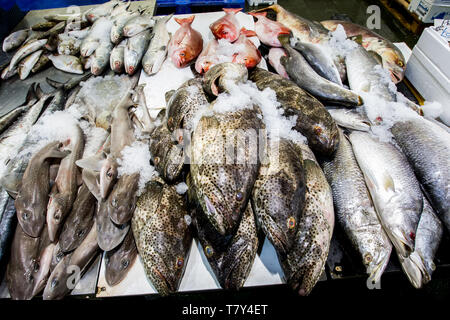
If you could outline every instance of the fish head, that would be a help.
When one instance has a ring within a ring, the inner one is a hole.
[[[38,237],[41,233],[43,229],[45,222],[45,213],[46,209],[43,206],[41,201],[36,202],[31,200],[19,193],[15,201],[15,205],[18,221],[24,232],[30,236],[34,237]]]
[[[100,194],[102,198],[102,199],[106,199],[111,191],[116,181],[118,173],[117,166],[117,164],[111,158],[107,158],[103,163],[101,168],[100,171],[99,182],[100,180]]]
[[[135,173],[130,175],[124,175],[119,178],[112,191],[108,199],[108,207],[109,215],[112,221],[117,224],[120,225],[128,222],[132,215],[135,210],[137,197],[137,193],[139,180],[139,173]]]
[[[137,250],[134,238],[132,231],[129,231],[126,237],[121,245],[115,249],[111,251],[106,253],[105,257],[105,261],[106,269],[105,276],[107,283],[111,286],[118,284],[125,276],[133,264],[137,255]]]
[[[138,62],[138,54],[136,51],[132,50],[128,50],[126,55],[124,59],[125,67],[125,71],[130,75],[134,74],[137,69]]]
[[[54,241],[60,226],[68,212],[69,212],[70,208],[69,204],[65,195],[61,194],[54,194],[56,195],[51,195],[49,201],[47,209],[47,221],[49,236],[51,241]]]
[[[180,47],[173,52],[171,57],[174,64],[177,68],[182,68],[189,64],[192,60],[196,58],[196,54],[194,51],[191,47]]]
[[[246,52],[241,53],[237,53],[233,55],[232,63],[244,64],[247,68],[254,68],[261,60],[261,55],[258,50],[256,54],[252,53],[244,53]]]
[[[390,71],[392,81],[396,84],[403,80],[406,67],[403,57],[399,57],[399,56],[395,51],[391,50],[388,50],[382,53],[382,63],[384,68]]]
[[[320,152],[327,155],[332,154],[337,148],[340,140],[339,137],[339,133],[336,124],[329,126],[325,126],[317,122],[312,128],[312,133],[311,137],[314,138],[309,140],[311,148]]]
[[[85,238],[89,231],[93,223],[85,224],[77,224],[76,227],[71,226],[65,223],[58,241],[61,248],[64,252],[68,252],[74,250],[74,245],[80,243]]]
[[[210,68],[204,77],[203,84],[204,90],[211,95],[218,96],[222,92],[228,91],[230,83],[236,84],[241,82],[245,82],[248,78],[248,70],[242,64],[229,62],[217,64]]]
[[[219,20],[216,22],[210,25],[210,29],[217,40],[218,39],[224,39],[230,41],[228,42],[232,42],[236,41],[239,36],[239,31],[234,24],[229,21],[224,19],[225,20]]]
[[[68,287],[67,280],[66,269],[65,271],[64,261],[61,261],[55,269],[51,274],[48,280],[43,293],[43,300],[58,300],[63,298],[70,290]]]
[[[107,201],[99,201],[97,215],[96,213],[95,219],[97,231],[97,240],[100,248],[105,251],[109,251],[117,247],[122,242],[130,228],[130,224],[128,223],[120,225],[114,224],[109,215],[109,209]]]

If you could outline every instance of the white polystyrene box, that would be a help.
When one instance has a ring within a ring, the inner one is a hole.
[[[423,32],[418,41],[416,45],[431,61],[434,64],[444,73],[447,78],[450,78],[450,47],[445,39],[439,35],[439,32],[435,30],[431,27],[427,27]]]
[[[420,0],[412,0],[408,8],[412,12],[416,13],[420,20],[426,23],[432,23],[434,19],[442,19],[450,16],[450,2],[446,1]]]

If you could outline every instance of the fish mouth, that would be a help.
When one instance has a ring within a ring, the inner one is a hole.
[[[391,240],[396,250],[399,255],[400,256],[404,258],[408,258],[412,252],[414,252],[415,245],[413,240],[409,237],[407,235],[405,231],[404,230],[394,229],[395,230],[391,230],[391,235],[392,239]]]
[[[163,282],[166,288],[164,289],[167,289],[162,292],[158,291],[160,294],[164,296],[177,291],[174,284],[169,281],[166,276],[155,267],[153,269],[154,274]]]
[[[399,255],[399,259],[401,263],[401,266],[408,278],[411,283],[415,288],[420,289],[424,283],[426,283],[431,280],[431,276],[428,273],[421,257],[417,252],[412,252],[409,257],[405,259]]]
[[[369,275],[368,279],[373,283],[378,283],[380,280],[383,273],[387,266],[390,259],[391,249],[388,251],[384,253],[386,254],[381,253],[383,254],[378,255],[378,259],[374,259],[367,267],[366,271]]]
[[[230,267],[225,270],[223,274],[221,274],[220,279],[221,284],[224,289],[233,289],[237,290],[244,285],[246,279],[235,279],[234,275],[235,273],[239,274],[238,268],[241,264],[241,258],[246,251],[247,247],[247,243],[240,243],[238,249],[233,251],[234,257]],[[237,254],[236,253],[237,250]]]

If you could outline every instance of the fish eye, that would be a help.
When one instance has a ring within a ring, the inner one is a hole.
[[[109,178],[112,178],[113,175],[110,168],[107,173],[106,172],[106,176]]]
[[[51,287],[54,288],[57,286],[58,286],[59,282],[57,279],[53,279],[51,283]]]
[[[238,201],[242,201],[243,199],[243,193],[241,192],[237,192],[236,196],[236,200]]]
[[[214,251],[212,248],[213,247],[207,246],[206,246],[204,250],[206,256],[209,258],[213,255]]]
[[[129,264],[129,260],[123,260],[122,259],[121,264],[122,269],[123,269],[127,268]]]
[[[177,257],[176,266],[175,265],[176,269],[179,269],[183,267],[184,263],[184,259],[180,257],[178,259]]]
[[[111,204],[113,207],[117,207],[117,204],[118,202],[116,198],[114,198],[111,200]]]
[[[22,215],[22,219],[24,220],[28,220],[29,216],[29,212],[24,212]]]
[[[364,263],[366,264],[370,264],[373,260],[373,258],[371,254],[370,253],[366,253],[364,256]]]
[[[295,218],[293,217],[289,217],[287,221],[287,223],[288,229],[292,229],[295,228],[296,222]]]
[[[183,52],[181,53],[180,54],[181,57],[185,57],[185,53]]]
[[[85,231],[83,230],[79,230],[77,234],[79,236],[77,237],[82,237],[84,235]]]
[[[160,163],[160,158],[159,157],[155,157],[154,160],[154,164],[157,165],[158,165],[159,161]]]
[[[404,63],[403,62],[399,60],[397,63],[398,66],[403,67],[404,65]]]
[[[314,133],[317,135],[321,135],[322,133],[322,128],[318,126],[315,126],[314,129]]]

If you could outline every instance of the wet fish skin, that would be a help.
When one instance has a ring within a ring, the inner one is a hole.
[[[88,264],[94,258],[98,252],[99,247],[97,243],[97,236],[96,232],[98,228],[94,225],[88,235],[74,252],[64,257],[52,272],[48,280],[43,293],[43,300],[52,300],[61,299],[70,292],[74,288],[69,288],[68,284],[69,278],[74,270],[67,267],[78,267],[82,274],[85,271]],[[76,283],[70,283],[75,287]]]
[[[191,25],[195,18],[195,14],[191,16],[183,19],[175,18],[180,27],[173,35],[168,45],[168,55],[176,67],[183,68],[190,64],[194,59],[198,57],[201,52],[203,48],[203,40],[201,34],[197,31],[191,27]]]
[[[321,163],[324,173],[331,188],[332,192],[336,217],[339,223],[354,247],[359,253],[362,262],[365,267],[371,281],[378,283],[388,263],[392,249],[391,242],[382,227],[374,208],[361,171],[353,153],[352,146],[340,129],[340,143],[338,148],[332,159],[322,159]]]
[[[285,115],[297,115],[297,121],[295,129],[304,135],[308,140],[309,146],[316,152],[326,155],[330,155],[336,150],[339,143],[339,137],[336,123],[320,102],[305,91],[298,87],[295,83],[280,76],[256,67],[249,75],[249,79],[255,83],[260,91],[266,88],[270,88],[274,90],[277,98],[285,112]]]
[[[268,154],[268,163],[261,165],[258,177],[253,188],[251,200],[252,207],[256,218],[257,224],[261,226],[267,238],[274,246],[279,256],[285,257],[293,246],[298,227],[298,223],[302,214],[305,203],[305,192],[306,186],[305,175],[302,163],[301,149],[296,146],[294,142],[284,139],[277,141],[269,141]]]
[[[119,43],[111,52],[110,59],[110,69],[117,73],[122,73],[124,70],[124,51],[127,44],[127,39],[126,39]]]
[[[288,36],[280,36],[279,39],[283,45],[287,53],[288,57],[281,57],[279,62],[284,66],[290,77],[296,84],[316,97],[322,100],[350,107],[355,107],[363,104],[360,96],[355,93],[340,86],[324,78],[317,74],[302,55],[290,46]]]
[[[370,131],[371,125],[370,121],[364,113],[362,112],[350,109],[335,107],[330,106],[330,107],[326,106],[327,111],[328,111],[336,123],[340,126],[349,129],[368,132]]]
[[[242,10],[242,8],[224,8],[222,9],[225,13],[225,15],[216,21],[212,23],[209,27],[216,39],[225,39],[231,42],[236,41],[239,36],[240,26],[239,22],[236,17],[236,14]]]
[[[170,41],[170,35],[167,30],[166,23],[171,19],[172,15],[162,18],[158,19],[153,29],[153,36],[149,46],[142,60],[142,65],[145,72],[149,75],[157,73],[160,69],[162,65],[166,58],[168,49],[168,45]]]
[[[50,188],[49,183],[49,163],[46,159],[53,158],[62,158],[66,156],[67,152],[60,151],[61,146],[61,142],[51,142],[35,154],[31,159],[24,173],[22,181],[22,185],[16,198],[15,205],[17,212],[18,221],[24,232],[33,237],[38,237],[44,227],[45,221],[46,206],[47,206]]]
[[[50,29],[56,25],[58,23],[55,21],[45,21],[37,23],[31,27],[32,30],[37,31],[46,31]]]
[[[99,201],[97,207],[97,212],[95,216],[95,219],[97,231],[97,238],[98,244],[101,249],[105,251],[110,251],[112,250],[121,244],[127,233],[130,228],[130,224],[129,223],[122,225],[117,225],[112,222],[109,216],[108,207],[107,201]]]
[[[196,188],[198,201],[211,222],[220,234],[227,235],[233,232],[241,219],[241,215],[247,206],[248,201],[260,167],[260,160],[258,156],[257,144],[249,143],[243,147],[241,143],[242,136],[239,132],[258,134],[260,130],[264,130],[264,124],[258,116],[259,111],[255,108],[202,117],[194,130],[191,145],[191,163],[190,170],[193,182]],[[224,150],[235,150],[239,143],[241,149],[239,159],[234,159],[234,152],[231,160]],[[223,139],[231,130],[237,133],[237,139]]]
[[[55,245],[55,246],[53,249],[52,257],[50,265],[50,271],[52,272],[63,258],[68,254],[64,252],[61,249],[59,242],[58,241]]]
[[[19,64],[18,69],[19,76],[21,80],[25,80],[28,76],[30,73],[32,69],[39,59],[40,55],[42,54],[43,50],[38,50],[22,60]]]
[[[284,49],[282,48],[271,48],[269,51],[268,56],[268,60],[270,64],[275,70],[278,74],[284,78],[289,79],[289,76],[280,61],[280,58],[287,55]]]
[[[27,38],[29,34],[29,29],[22,29],[24,30],[19,30],[11,34],[7,37],[4,39],[3,43],[2,48],[4,52],[10,51],[22,45],[23,43]]]
[[[96,50],[93,56],[93,60],[91,62],[91,73],[96,76],[101,75],[107,66],[110,59],[111,51],[113,48],[112,44],[109,42],[104,42],[100,44],[100,45]]]
[[[82,74],[83,74],[83,67],[78,57],[69,55],[57,55],[59,56],[50,55],[49,58],[52,62],[54,67],[58,69],[69,73]]]
[[[143,31],[147,30],[151,28],[155,25],[155,21],[154,20],[150,14],[143,14],[141,15],[135,16],[130,19],[130,21],[129,19],[123,28],[123,35],[128,38],[133,37],[137,35]]]
[[[132,220],[133,228],[132,228],[138,251],[142,260],[146,274],[160,295],[164,296],[173,293],[177,291],[181,282],[186,267],[192,241],[192,234],[189,226],[185,219],[188,214],[186,203],[184,196],[177,193],[174,186],[170,186],[164,183],[161,185],[151,185],[163,182],[160,179],[159,182],[152,181],[146,192],[139,197],[135,214]],[[151,194],[153,190],[159,190],[156,197],[160,200],[156,204],[150,202],[155,201],[155,195]],[[157,206],[159,210],[150,211]]]
[[[405,121],[401,121],[394,124],[391,130],[395,140],[407,158],[427,194],[431,204],[442,221],[448,230],[450,230],[450,178],[448,174],[448,170],[450,163],[450,153],[449,134],[445,129],[426,119],[422,118],[418,118]]]
[[[248,39],[248,35],[242,32],[238,39],[233,45],[236,46],[237,50],[233,55],[232,62],[237,63],[244,64],[248,68],[253,68],[260,63],[262,58],[261,54],[257,48],[252,41]]]
[[[127,45],[124,50],[124,64],[126,73],[130,75],[134,74],[138,68],[138,67],[141,62],[143,56],[152,36],[152,34],[149,30],[145,30],[140,33],[128,39]]]
[[[96,199],[92,194],[85,184],[82,184],[76,198],[71,211],[64,223],[61,233],[59,236],[59,243],[60,247],[63,252],[70,252],[77,248],[86,237],[94,222],[94,214],[96,206]]]
[[[327,21],[321,21],[321,24],[331,31],[335,30],[339,24],[342,25],[346,33],[347,37],[362,36],[362,46],[368,51],[374,52],[382,58],[383,67],[390,71],[392,80],[396,83],[400,82],[403,78],[406,67],[406,61],[401,52],[393,43],[377,34],[372,30],[370,30],[362,26],[346,21],[329,20]]]
[[[121,1],[114,0],[113,1],[109,1],[102,4],[92,9],[85,13],[85,17],[88,21],[92,23],[96,21],[101,17],[104,17],[108,15],[112,12],[114,7],[118,5]]]
[[[18,69],[17,67],[13,67],[11,70],[9,66],[6,66],[8,67],[4,68],[1,74],[1,78],[4,80],[6,80],[12,77],[18,73]]]
[[[267,12],[254,13],[250,12],[249,14],[256,18],[257,20],[255,24],[255,31],[259,39],[262,43],[267,45],[271,47],[282,47],[281,43],[279,42],[278,37],[281,34],[290,34],[291,30],[279,22],[271,20],[267,18]]]
[[[354,130],[349,136],[356,159],[362,171],[380,221],[385,231],[391,240],[398,254],[406,259],[414,250],[414,243],[416,232],[423,206],[423,196],[418,182],[405,156],[389,142],[381,142],[370,134]]]
[[[305,197],[305,206],[303,214],[299,222],[294,246],[288,254],[286,259],[280,259],[280,263],[286,276],[287,283],[302,296],[307,295],[311,292],[323,272],[327,258],[334,226],[334,214],[332,192],[330,187],[318,163],[307,156],[312,152],[309,150],[303,152],[303,161],[306,177],[306,185],[307,191]],[[302,145],[302,149],[308,146]]]
[[[27,43],[17,50],[13,57],[12,56],[10,64],[9,66],[10,70],[16,66],[17,66],[20,61],[27,56],[36,51],[41,49],[47,42],[47,39],[41,39],[43,40],[38,40],[32,41]]]
[[[31,71],[33,72],[31,73],[35,73],[39,72],[43,70],[51,64],[51,62],[49,58],[48,59],[49,53],[47,52],[43,52],[39,58],[39,59],[33,67]]]
[[[202,50],[200,54],[197,58],[195,64],[195,70],[200,74],[206,73],[211,67],[218,63],[219,63],[220,60],[217,54],[217,51],[219,47],[219,43],[218,41],[214,39],[209,42],[208,43]]]
[[[136,207],[137,195],[139,179],[140,176],[138,172],[130,175],[124,175],[119,178],[112,191],[108,199],[108,211],[110,219],[117,225],[121,225],[129,222],[131,219]]]
[[[124,32],[123,30],[126,24],[132,19],[138,16],[140,14],[137,12],[129,12],[123,14],[115,19],[114,20],[113,25],[111,29],[110,39],[112,43],[117,44],[122,41],[122,40],[124,36]]]
[[[32,295],[35,296],[41,292],[44,288],[46,284],[47,280],[50,275],[50,270],[52,259],[53,251],[55,247],[54,243],[50,242],[48,235],[47,229],[44,229],[40,237],[39,250],[39,257],[38,268],[39,268],[34,276],[34,285]]]
[[[132,231],[130,230],[121,245],[112,251],[106,252],[105,257],[105,278],[109,286],[114,286],[121,282],[124,279],[136,260],[138,252]]]
[[[8,253],[11,247],[11,243],[13,238],[17,223],[16,212],[13,199],[9,197],[8,193],[1,188],[0,189],[0,278],[4,279],[3,278],[3,269],[9,261],[5,260],[9,257]]]
[[[247,69],[242,64],[229,62],[224,63],[216,64],[207,71],[204,76],[203,81],[203,88],[205,92],[214,97],[218,95],[223,92],[228,92],[228,82],[231,81],[236,84],[245,82],[248,78],[248,73]]]

